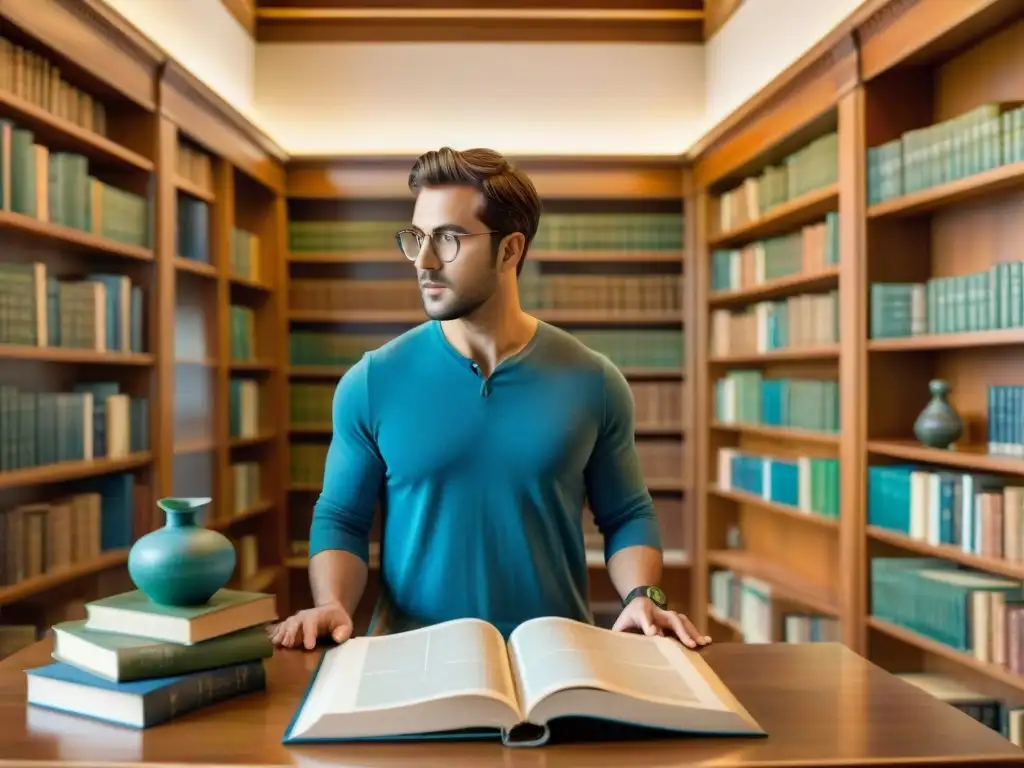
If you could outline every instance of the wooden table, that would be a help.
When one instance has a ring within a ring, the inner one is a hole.
[[[280,739],[303,693],[317,659],[316,652],[280,651],[267,661],[268,691],[223,703],[142,732],[26,706],[24,669],[49,663],[50,641],[42,641],[0,663],[0,765],[64,765],[288,766],[433,767],[568,768],[702,766],[797,766],[814,767],[906,764],[935,766],[1024,765],[1024,752],[993,731],[836,644],[715,645],[703,651],[704,657],[770,735],[766,738],[692,738],[654,741],[551,746],[531,749],[509,749],[491,743],[281,746]]]

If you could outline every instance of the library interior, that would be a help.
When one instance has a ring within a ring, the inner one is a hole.
[[[496,149],[533,179],[544,210],[517,283],[523,309],[603,355],[624,375],[633,398],[636,454],[656,513],[663,551],[660,585],[670,605],[711,638],[708,660],[756,717],[771,715],[744,700],[730,653],[796,654],[791,685],[833,651],[866,666],[820,700],[840,720],[887,711],[865,691],[875,685],[920,714],[921,751],[949,726],[978,748],[961,762],[982,765],[988,750],[1024,760],[1024,357],[1024,140],[1024,4],[1015,0],[455,0],[0,0],[0,720],[16,725],[0,742],[0,759],[102,763],[202,762],[201,741],[221,738],[200,712],[182,716],[181,730],[129,738],[67,715],[33,727],[29,667],[76,662],[116,686],[155,642],[217,642],[216,612],[146,611],[130,600],[173,592],[162,569],[192,569],[191,586],[229,589],[251,628],[311,607],[310,528],[334,431],[332,408],[339,380],[368,353],[428,320],[414,270],[395,242],[414,210],[407,175],[418,154],[443,147]],[[580,510],[593,622],[610,630],[623,608],[592,514]],[[365,635],[381,591],[382,511],[371,533],[367,586],[353,616],[355,637]],[[853,766],[871,733],[823,726],[807,739],[832,739]],[[261,629],[217,658],[271,663]],[[212,763],[261,763],[239,736],[226,735]],[[710,759],[717,765],[760,765],[733,742]],[[135,621],[146,642],[90,636]],[[364,752],[362,764],[405,765],[399,753]],[[565,752],[549,765],[606,763]]]

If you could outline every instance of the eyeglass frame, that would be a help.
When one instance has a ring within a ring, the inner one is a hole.
[[[415,262],[419,255],[418,251],[416,257],[410,258],[401,245],[401,235],[408,233],[417,236],[422,236],[425,240],[429,240],[434,251],[440,261],[446,264],[454,263],[461,251],[461,238],[472,236],[499,234],[503,235],[508,234],[497,230],[486,231],[473,233],[462,233],[449,230],[434,231],[428,235],[418,230],[410,228],[405,228],[395,232],[395,240],[401,253],[411,262]],[[441,257],[434,239],[439,234],[449,235],[455,238],[456,246],[455,253],[451,259],[447,261]],[[419,249],[422,251],[422,244]]]

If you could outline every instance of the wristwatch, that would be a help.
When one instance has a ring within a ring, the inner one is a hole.
[[[637,597],[646,597],[652,601],[657,607],[664,610],[668,605],[668,600],[663,590],[659,587],[655,585],[638,586],[629,592],[623,601],[624,606]]]

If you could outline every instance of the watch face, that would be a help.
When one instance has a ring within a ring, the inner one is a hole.
[[[663,591],[658,586],[651,586],[647,588],[647,596],[656,604],[660,607],[667,605],[667,598]]]

